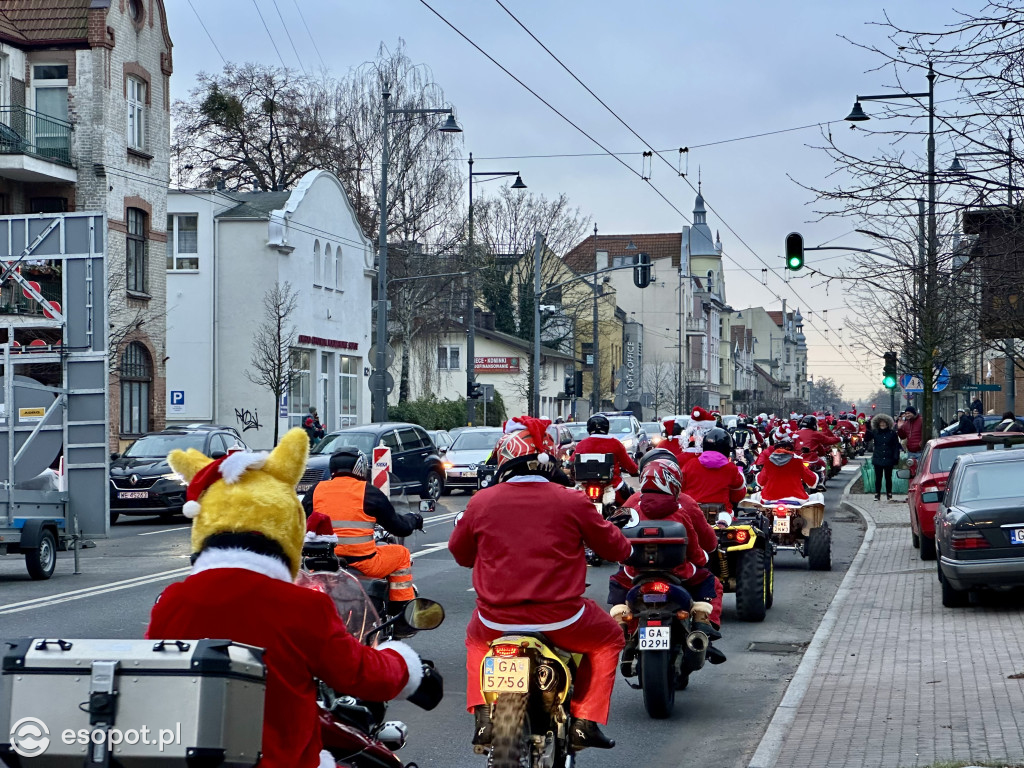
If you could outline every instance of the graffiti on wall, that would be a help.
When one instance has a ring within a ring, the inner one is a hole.
[[[236,421],[242,425],[242,431],[245,432],[251,429],[259,430],[261,426],[258,420],[258,413],[256,409],[250,410],[246,408],[235,408]]]

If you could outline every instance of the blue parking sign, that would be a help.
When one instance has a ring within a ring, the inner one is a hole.
[[[185,392],[181,390],[172,390],[170,393],[170,401],[171,405],[185,405]]]

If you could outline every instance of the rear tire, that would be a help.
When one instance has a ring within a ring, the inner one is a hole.
[[[920,545],[919,556],[922,561],[932,561],[936,559],[935,539],[922,535],[920,537]]]
[[[765,605],[766,609],[771,609],[774,602],[774,557],[766,551],[765,558],[766,566],[765,581]]]
[[[43,530],[37,548],[25,551],[26,568],[32,580],[45,580],[51,577],[55,569],[57,554],[57,546],[54,534],[49,530]]]
[[[743,621],[754,622],[763,621],[766,615],[766,569],[764,563],[765,551],[758,549],[751,549],[741,555],[736,584],[736,604],[738,617]]]
[[[964,607],[969,604],[969,592],[954,589],[945,578],[941,571],[941,567],[939,567],[939,580],[941,585],[942,603],[945,608],[955,608]]]
[[[831,557],[831,531],[826,522],[819,527],[811,530],[806,541],[806,548],[810,570],[821,571],[828,571],[832,570]]]
[[[920,547],[920,539],[919,535],[912,530],[912,546],[916,549]]]
[[[492,719],[492,744],[489,764],[489,768],[528,768],[531,764],[531,735],[529,721],[526,716],[527,694],[507,694],[499,694],[493,708]]]
[[[640,678],[645,708],[650,718],[663,719],[670,717],[674,708],[676,686],[672,676],[671,650],[661,650],[657,651],[640,651]]]

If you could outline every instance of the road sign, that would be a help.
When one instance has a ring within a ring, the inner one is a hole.
[[[905,374],[900,377],[899,382],[900,388],[907,393],[922,393],[924,388],[923,382],[921,374]],[[933,392],[940,392],[948,387],[950,380],[950,374],[947,368],[943,367],[942,369],[935,372],[933,380]]]
[[[394,348],[389,344],[385,346],[385,367],[390,368],[394,363],[396,356]],[[370,346],[367,359],[371,366],[377,366],[377,345],[374,344]]]
[[[494,385],[488,384],[482,385],[483,393],[483,399],[485,403],[494,403]]]
[[[185,390],[171,390],[169,396],[169,401],[168,414],[181,414],[185,413]]]
[[[383,377],[384,387],[383,387],[386,394],[390,395],[394,388],[394,380],[392,375],[387,371],[380,371],[374,370],[369,377],[369,387],[371,392],[376,392],[379,388],[380,377]]]
[[[1002,391],[1002,386],[997,384],[971,384],[963,386],[963,391]]]
[[[616,410],[622,410],[626,408],[628,404],[629,400],[625,394],[616,394],[613,400],[613,404]]]

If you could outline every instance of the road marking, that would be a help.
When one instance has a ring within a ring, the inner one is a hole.
[[[182,527],[171,528],[167,528],[155,531],[141,533],[135,534],[139,536],[159,534],[174,531],[187,530],[191,528],[191,526],[180,526]]]
[[[846,465],[841,468],[841,472],[852,472],[859,471],[859,467],[852,465]]]
[[[446,513],[442,515],[436,515],[425,519],[424,523],[424,527],[428,527],[452,520],[461,512],[453,512],[451,513]]]
[[[6,615],[56,605],[62,603],[83,599],[161,581],[170,580],[187,574],[191,571],[191,567],[184,567],[116,582],[85,588],[0,606],[0,615]]]
[[[448,543],[446,542],[439,543],[430,545],[416,552],[411,554],[411,558],[414,559],[422,555],[429,554],[447,549]]]

